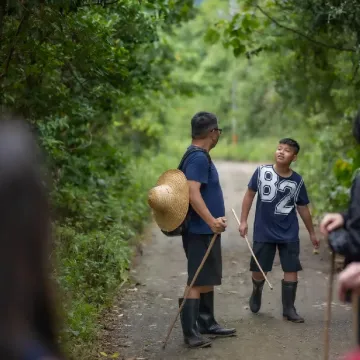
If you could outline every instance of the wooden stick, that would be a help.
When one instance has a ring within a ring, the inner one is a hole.
[[[185,304],[188,295],[195,282],[207,259],[214,244],[218,234],[214,234],[202,261],[197,270],[195,274],[191,283],[187,289],[184,295],[184,297],[180,307],[179,308],[175,318],[168,332],[166,337],[162,348],[165,349],[168,340],[171,333],[180,313],[182,310]]]
[[[249,248],[250,251],[257,265],[265,279],[269,286],[272,291],[273,289],[273,288],[271,284],[267,278],[258,261],[255,255],[248,239],[246,235],[245,234],[245,239]],[[233,208],[232,211],[240,227],[240,222]]]
[[[333,288],[334,272],[335,264],[335,254],[336,253],[332,252],[331,259],[330,271],[328,287],[327,302],[327,310],[325,314],[325,322],[324,343],[324,360],[328,360],[329,359],[330,347],[330,333],[331,311],[332,302]]]
[[[354,342],[354,346],[355,348],[359,346],[359,297],[358,293],[354,290],[352,290],[352,300],[353,320],[353,326]]]

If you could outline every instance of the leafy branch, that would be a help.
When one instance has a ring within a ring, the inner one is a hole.
[[[345,48],[340,46],[329,44],[327,44],[312,38],[309,36],[297,30],[282,24],[266,12],[258,5],[256,5],[256,8],[264,15],[275,24],[279,27],[291,32],[292,32],[302,37],[315,44],[331,49],[348,52],[356,52],[356,48]]]
[[[86,81],[81,81],[77,75],[75,69],[74,69],[72,64],[68,61],[69,62],[66,62],[67,67],[70,72],[74,78],[82,88],[84,90],[86,90],[86,86],[85,85]]]
[[[15,35],[15,39],[10,49],[9,53],[5,62],[4,71],[1,75],[0,73],[0,80],[2,80],[7,75],[12,57],[15,50],[15,47],[17,39],[21,31],[26,19],[28,18],[30,12],[26,11],[21,20],[19,24]]]

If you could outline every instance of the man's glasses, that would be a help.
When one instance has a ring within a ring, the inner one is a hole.
[[[211,132],[218,131],[221,136],[222,131],[223,130],[219,128],[215,128],[211,130]]]

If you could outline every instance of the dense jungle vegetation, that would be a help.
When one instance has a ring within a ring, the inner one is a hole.
[[[212,157],[245,161],[270,161],[278,138],[293,136],[301,143],[300,159],[295,166],[305,177],[316,214],[344,208],[352,176],[360,165],[359,152],[351,136],[351,122],[358,105],[360,90],[359,60],[360,6],[356,0],[275,0],[243,1],[206,0],[194,3],[190,0],[169,1],[158,0],[8,0],[0,3],[0,105],[24,116],[32,123],[46,152],[52,183],[52,195],[55,216],[57,279],[65,308],[65,326],[61,340],[72,358],[85,358],[85,349],[93,342],[98,326],[97,317],[110,302],[119,285],[126,279],[136,239],[150,218],[146,201],[147,192],[163,169],[177,166],[180,156],[189,142],[189,124],[191,116],[200,109],[217,113],[224,133]],[[233,129],[238,139],[236,144],[232,143]]]

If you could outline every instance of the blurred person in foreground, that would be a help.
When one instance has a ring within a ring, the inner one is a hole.
[[[339,299],[344,302],[348,301],[348,296],[349,292],[354,292],[358,295],[360,295],[360,262],[353,262],[348,265],[339,275],[338,279],[339,287],[338,293],[339,295]],[[360,350],[359,343],[357,349],[354,350],[345,355],[344,360],[360,360]]]
[[[345,257],[344,264],[344,269],[339,275],[338,281],[339,283],[339,299],[344,302],[351,302],[351,292],[356,292],[360,294],[360,176],[356,175],[353,181],[350,194],[350,200],[348,208],[344,213],[334,213],[326,214],[320,224],[320,231],[328,238],[329,246],[334,253],[339,254]],[[353,135],[359,145],[360,143],[360,111],[358,111],[353,123]],[[346,360],[360,360],[360,346],[359,339],[357,339],[358,347],[355,351],[346,355]]]
[[[330,248],[336,253],[345,256],[345,267],[352,262],[360,262],[360,175],[356,175],[351,186],[350,196],[350,200],[348,208],[344,213],[334,213],[326,214],[322,220],[320,226],[320,231],[328,238]],[[353,134],[358,144],[360,144],[360,110],[356,116],[353,123]]]
[[[57,342],[56,319],[56,311],[50,279],[51,273],[50,259],[51,231],[50,213],[45,180],[42,173],[41,155],[34,138],[26,123],[8,115],[0,114],[0,295],[0,359],[15,360],[59,360],[61,356]]]

